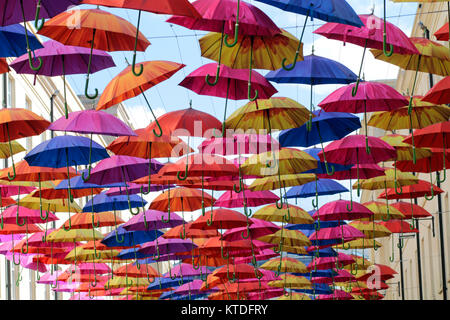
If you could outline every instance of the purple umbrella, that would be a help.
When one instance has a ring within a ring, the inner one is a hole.
[[[180,225],[184,223],[183,219],[175,213],[171,213],[171,217],[170,221],[166,223],[161,220],[167,221],[169,213],[150,209],[135,216],[130,219],[124,224],[122,226],[125,230],[130,231],[144,231],[153,230],[157,229],[170,228]]]
[[[149,168],[151,171],[158,172],[164,165],[153,159],[146,159],[120,155],[115,155],[101,161],[100,161],[92,171],[90,176],[87,182],[101,185],[120,182],[128,183],[147,175]],[[132,215],[136,215],[140,211],[134,212],[129,202],[129,210]],[[128,187],[125,188],[129,200],[129,196]]]
[[[209,293],[213,291],[218,291],[218,289],[216,288],[212,288],[209,290],[201,290],[201,289],[203,285],[203,280],[199,279],[196,279],[192,281],[184,284],[177,288],[174,292],[175,293],[179,295],[193,295]]]
[[[66,111],[66,115],[53,122],[48,128],[49,130],[56,131],[73,132],[75,133],[86,134],[90,133],[90,142],[92,146],[92,134],[97,134],[113,136],[136,136],[136,133],[122,121],[116,117],[106,112],[93,110],[85,110],[73,112],[67,117],[67,109]],[[89,162],[88,175],[86,178],[82,172],[82,177],[85,182],[89,179],[91,172],[91,156]],[[92,147],[90,149],[91,152]]]
[[[169,277],[173,280],[176,278],[181,278],[185,276],[187,277],[204,275],[212,273],[204,266],[198,268],[200,269],[196,270],[191,264],[184,263],[180,263],[182,264],[177,265],[162,276],[165,278],[169,278]]]
[[[271,222],[258,219],[253,219],[248,219],[253,222],[248,228],[250,235],[251,239],[254,239],[262,237],[266,235],[273,234],[281,228]],[[244,232],[243,234],[247,235],[247,227],[239,227],[237,228],[229,229],[222,236],[223,240],[230,241],[237,241],[242,240],[242,232]]]
[[[182,252],[187,252],[194,249],[198,246],[189,239],[184,240],[182,239],[167,239],[160,237],[155,240],[142,245],[138,252],[148,255],[153,255],[157,254],[157,257],[154,257],[153,260],[159,260],[160,254],[164,254]]]
[[[0,25],[5,26],[24,22],[23,23],[25,29],[25,33],[27,45],[28,57],[30,68],[35,71],[39,71],[43,64],[42,59],[38,58],[40,64],[36,67],[32,66],[33,59],[29,44],[26,21],[34,20],[36,29],[39,31],[43,25],[43,18],[49,18],[53,17],[62,12],[67,10],[71,6],[80,4],[81,0],[60,0],[56,1],[52,0],[9,0],[0,2]],[[38,23],[39,17],[42,18],[41,24]],[[23,9],[27,7],[27,11]]]

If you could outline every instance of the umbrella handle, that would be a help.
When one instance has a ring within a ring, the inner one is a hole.
[[[350,199],[350,208],[347,203],[346,207],[348,212],[352,212],[353,208],[353,201],[354,200]],[[352,193],[351,189],[350,191],[350,195]]]
[[[222,259],[229,259],[229,254],[228,250],[226,255],[225,256],[223,252],[224,252],[222,236],[221,239],[221,255]]]
[[[39,18],[41,6],[41,0],[39,0],[39,1],[36,7],[36,11],[35,20],[34,24],[37,31],[40,31],[44,25],[44,18],[41,18],[40,22],[42,22],[39,25]]]
[[[93,53],[94,43],[96,31],[96,30],[94,27],[91,43],[90,55],[89,57],[88,68],[86,77],[85,88],[85,96],[89,99],[93,100],[97,98],[98,96],[98,90],[99,89],[95,88],[95,94],[91,96],[88,92],[89,82],[89,76],[91,68],[92,57]]]
[[[150,194],[151,190],[151,156],[152,142],[149,142],[149,166],[148,170],[149,170],[148,188],[147,192],[144,192],[143,190],[143,186],[141,186],[140,190],[141,194],[147,195]]]
[[[355,265],[354,263],[355,267],[354,269],[352,264],[351,270],[351,274],[353,275],[357,275],[358,271],[358,265],[356,262]],[[355,270],[355,272],[352,271]]]
[[[403,249],[404,247],[404,240],[403,238],[399,236],[399,244],[398,242],[397,246],[399,249]]]
[[[255,92],[255,93],[254,97],[251,97],[251,77],[252,73],[253,57],[253,43],[254,39],[252,35],[251,40],[250,59],[249,66],[249,70],[248,89],[248,94],[247,96],[249,101],[254,101],[258,98],[259,94],[258,90],[254,90]]]
[[[287,71],[290,71],[294,69],[296,65],[298,57],[299,56],[302,43],[302,38],[303,38],[306,27],[307,22],[311,12],[309,9],[308,12],[305,18],[305,20],[298,46],[296,51],[293,63],[289,66],[286,65],[287,59],[288,58],[283,58],[282,63],[282,68]],[[312,2],[311,5],[312,6],[313,6]]]
[[[431,197],[428,197],[428,195],[424,195],[424,196],[427,201],[431,201],[434,197],[435,196],[434,194],[434,190],[432,182],[432,173],[430,170],[430,185],[431,193]],[[445,153],[445,150],[444,151]]]
[[[383,22],[384,20],[383,40],[383,51],[385,56],[388,57],[392,56],[393,52],[394,54],[393,46],[394,45],[390,44],[390,50],[391,51],[387,52],[386,47],[387,43],[386,41],[387,37],[386,30],[386,0],[384,0],[384,17]]]
[[[117,227],[117,223],[116,214],[115,205],[114,207],[114,211],[113,209],[114,214],[115,230],[115,235],[117,243],[123,243],[125,239],[124,235],[121,235],[121,240],[119,240],[118,236]],[[95,239],[94,240],[95,242]]]
[[[29,43],[28,33],[26,23],[25,12],[24,14],[23,0],[20,0],[21,9],[23,21],[24,29],[25,27],[25,35],[27,47],[28,57],[29,65],[32,70],[37,72],[38,71],[42,68],[42,64],[43,62],[41,58],[39,57],[38,56],[39,65],[36,67],[33,66],[33,59]]]
[[[13,173],[12,177],[8,171],[8,179],[11,181],[15,179],[16,177],[16,172],[13,155],[12,146],[10,138],[9,127],[8,123],[6,123],[6,127],[8,136],[8,140],[11,157],[13,172]]]
[[[395,160],[394,165],[394,186],[396,194],[401,195],[403,193],[403,189],[401,184],[397,182],[397,176],[396,161],[398,160]],[[397,190],[397,186],[399,185],[400,187],[400,191]]]
[[[171,214],[170,209],[170,188],[169,186],[168,193],[168,218],[169,219],[165,220],[163,214],[161,217],[161,221],[165,223],[169,223],[170,221],[170,212]]]
[[[132,65],[132,73],[137,77],[141,76],[143,72],[143,64],[140,64],[139,67],[139,72],[136,72],[135,68],[136,66],[136,52],[138,41],[139,33],[139,29],[141,17],[141,10],[139,10],[137,27],[136,31],[136,35],[134,49]]]
[[[219,56],[216,74],[215,77],[214,82],[210,82],[209,80],[211,76],[208,73],[205,77],[205,82],[210,86],[214,86],[218,84],[219,78],[221,62],[222,51],[223,47],[224,37],[224,32],[225,22],[224,22],[222,27],[221,40],[219,51]]]
[[[225,35],[224,41],[226,46],[230,48],[233,47],[237,44],[238,40],[239,24],[239,18],[240,4],[240,0],[237,0],[237,9],[235,26],[234,39],[234,40],[230,45],[228,42],[228,35],[229,34]]]
[[[185,225],[183,221],[183,229],[182,233],[180,230],[180,238],[184,240],[186,239],[186,234]]]
[[[363,52],[363,54],[360,66],[358,77],[355,85],[352,89],[352,97],[354,97],[358,94],[357,93],[361,79],[361,75],[362,69],[364,62],[367,47],[368,39],[367,37],[365,40],[365,44]]]
[[[90,178],[92,166],[92,132],[90,138],[89,158],[88,176],[85,179],[84,172],[82,174],[82,178],[85,183]],[[70,190],[70,180],[68,164],[67,162],[68,177],[69,191],[70,196],[72,196]],[[67,148],[66,147],[66,157],[68,153]],[[73,202],[73,197],[71,201]],[[68,157],[67,158],[68,160]]]
[[[445,182],[446,178],[446,145],[445,136],[443,133],[443,171],[444,177],[443,175],[443,180],[440,180],[440,178],[437,179],[438,183],[442,183]],[[450,7],[450,4],[449,5]]]
[[[244,231],[241,232],[241,238],[244,239],[248,239],[250,237],[250,233],[249,226],[248,216],[246,215],[247,220],[246,231],[246,236],[244,235]]]
[[[177,179],[181,181],[185,181],[187,179],[188,175],[188,159],[186,159],[186,165],[184,175],[185,176],[181,177],[181,171],[177,172]]]

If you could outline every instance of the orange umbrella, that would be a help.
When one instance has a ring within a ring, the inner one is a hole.
[[[81,212],[76,214],[71,218],[71,222],[67,221],[63,225],[68,228],[70,223],[73,229],[86,229],[103,227],[108,226],[116,226],[114,225],[125,223],[122,219],[115,217],[112,212],[92,212],[90,216],[89,213]]]
[[[126,276],[136,278],[146,278],[151,282],[150,278],[160,277],[161,275],[153,268],[147,264],[143,266],[138,267],[138,266],[132,263],[121,266],[113,271],[113,274],[119,276]]]
[[[88,99],[95,99],[98,95],[98,91],[96,88],[94,96],[88,95],[89,76],[91,68],[91,64],[93,49],[112,52],[115,51],[130,51],[135,50],[140,51],[144,51],[150,44],[143,34],[139,32],[133,25],[126,20],[103,10],[95,9],[84,10],[77,9],[63,12],[47,21],[38,33],[66,45],[86,47],[91,49],[85,86],[85,94]],[[73,25],[75,20],[78,25]],[[134,41],[137,34],[137,41]]]
[[[40,193],[32,193],[31,196],[33,197],[37,197],[41,196],[41,198],[49,200],[58,199],[64,199],[69,198],[69,194],[68,189],[61,189],[47,188],[43,188]],[[83,197],[101,193],[103,189],[99,188],[93,188],[91,189],[87,188],[85,189],[70,189],[70,192],[73,198],[81,198]]]
[[[8,73],[10,70],[10,69],[6,60],[6,58],[0,58],[0,74]]]
[[[96,110],[106,109],[126,100],[142,94],[155,120],[155,122],[159,129],[159,134],[154,129],[153,132],[157,137],[162,137],[163,131],[153,111],[147,98],[144,93],[146,90],[166,80],[186,65],[168,61],[148,61],[143,63],[144,69],[143,73],[137,78],[133,73],[132,66],[129,66],[125,69],[111,81],[104,90],[99,100]]]
[[[13,140],[38,135],[47,129],[50,124],[50,122],[41,117],[29,110],[18,108],[5,108],[0,111],[0,142],[9,142],[10,152],[11,156],[13,153],[11,142]],[[8,180],[14,180],[16,176],[14,161],[13,157],[11,157],[12,161],[13,175],[8,174]]]
[[[184,225],[184,231],[185,237],[193,239],[196,238],[204,239],[212,237],[216,237],[220,236],[220,233],[216,230],[209,230],[193,228],[193,222],[191,222]],[[174,238],[182,238],[183,233],[183,225],[178,225],[178,226],[171,228],[166,232],[162,236],[167,239]]]
[[[243,227],[247,226],[247,220],[246,216],[241,213],[237,211],[223,208],[217,208],[211,211],[211,218],[209,221],[205,216],[201,216],[192,223],[191,228],[194,229],[208,230],[215,229],[229,229],[234,228]],[[254,222],[249,220],[248,224],[252,224]]]

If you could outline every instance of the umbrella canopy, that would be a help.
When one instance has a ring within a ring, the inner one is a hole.
[[[20,19],[16,24],[10,24],[7,26],[0,27],[0,38],[3,45],[0,51],[0,57],[18,57],[23,54],[27,53],[26,48],[26,41],[25,32],[27,32],[27,35],[30,49],[36,51],[43,47],[43,46],[32,32],[26,31],[24,27],[17,23],[19,22],[23,22],[21,17]],[[28,65],[28,55],[26,59]]]

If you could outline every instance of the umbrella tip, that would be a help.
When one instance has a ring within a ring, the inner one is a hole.
[[[125,62],[126,62],[129,67],[130,65],[130,64],[127,58],[125,56]]]
[[[189,106],[192,110],[192,99],[190,99]]]

